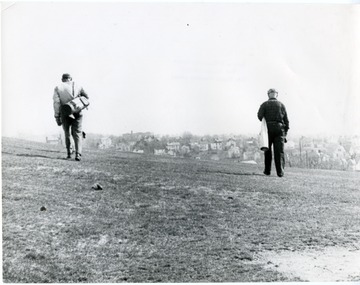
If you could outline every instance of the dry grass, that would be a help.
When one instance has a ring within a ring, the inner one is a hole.
[[[101,150],[85,150],[83,161],[79,162],[64,160],[65,152],[56,146],[3,138],[2,152],[3,196],[3,282],[59,283],[65,282],[232,282],[297,281],[268,268],[257,258],[262,252],[297,251],[308,249],[320,249],[336,245],[347,246],[356,242],[360,229],[360,208],[359,173],[312,170],[288,169],[284,178],[262,176],[259,166],[237,164],[232,162],[211,162],[180,159],[163,158]],[[91,188],[94,183],[100,183],[104,189],[99,192]]]

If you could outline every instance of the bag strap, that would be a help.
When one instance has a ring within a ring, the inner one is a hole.
[[[85,107],[86,105],[86,109],[89,104],[87,104],[83,101],[82,96],[79,96],[80,101],[82,102]]]
[[[72,83],[72,96],[75,97],[74,94],[74,80]]]

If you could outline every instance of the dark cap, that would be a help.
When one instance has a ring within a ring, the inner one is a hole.
[[[67,73],[66,73],[62,75],[62,80],[65,80],[71,78],[71,75]]]
[[[269,94],[272,93],[277,93],[279,92],[275,89],[271,88],[272,89],[269,89],[267,93]]]

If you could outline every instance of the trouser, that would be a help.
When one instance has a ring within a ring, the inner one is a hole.
[[[67,116],[62,115],[62,122],[63,128],[65,135],[65,143],[67,150],[68,154],[71,154],[71,140],[70,142],[71,137],[70,136],[72,135],[74,141],[76,154],[80,154],[81,156],[82,150],[82,119],[83,117],[81,113],[75,113],[77,114],[73,114],[74,118]],[[70,127],[71,129],[71,134],[70,131]]]
[[[265,173],[269,174],[271,173],[272,155],[272,147],[273,145],[274,152],[274,156],[276,171],[278,176],[282,176],[284,173],[285,161],[284,148],[285,138],[284,131],[279,126],[273,127],[275,126],[268,125],[269,150],[268,148],[268,150],[264,152],[265,160]]]

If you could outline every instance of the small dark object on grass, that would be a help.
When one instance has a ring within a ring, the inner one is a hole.
[[[40,209],[40,211],[46,211],[47,210],[46,207],[42,206]]]
[[[251,261],[254,259],[250,256],[236,256],[233,258],[243,260]]]
[[[103,190],[103,188],[100,184],[96,183],[92,186],[92,189],[97,190]]]
[[[38,260],[45,259],[45,256],[40,254],[31,253],[27,253],[29,254],[25,255],[25,258],[33,260]]]

